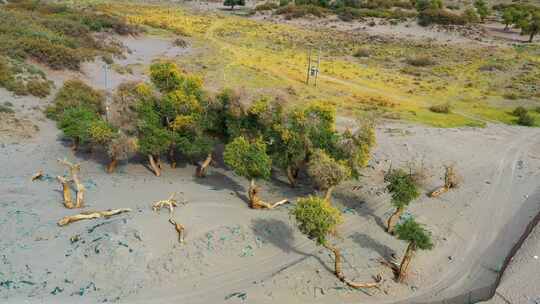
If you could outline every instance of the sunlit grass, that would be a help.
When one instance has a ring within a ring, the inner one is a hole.
[[[291,105],[318,100],[334,103],[346,114],[373,112],[385,117],[400,118],[439,127],[482,126],[488,120],[512,124],[516,119],[507,113],[509,108],[491,104],[490,100],[499,98],[509,92],[515,92],[521,97],[539,101],[540,95],[534,85],[540,76],[540,52],[534,48],[500,48],[486,47],[481,49],[433,44],[426,45],[407,41],[391,41],[366,44],[362,37],[331,30],[307,30],[287,25],[256,21],[241,17],[213,13],[197,14],[175,6],[114,3],[98,5],[99,9],[124,16],[131,22],[151,28],[151,33],[162,35],[166,32],[190,37],[195,51],[177,60],[183,67],[203,76],[210,87],[217,89],[224,87],[242,88],[253,95],[257,93],[283,95]],[[322,53],[321,72],[317,87],[305,85],[307,54],[310,45],[320,46]],[[436,65],[427,67],[414,67],[407,65],[406,59],[420,54],[432,57]],[[431,104],[451,103],[455,109],[449,114],[440,114],[429,111]],[[359,46],[369,49],[370,57],[359,59],[351,56]]]

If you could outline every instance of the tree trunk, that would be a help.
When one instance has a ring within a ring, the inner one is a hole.
[[[295,170],[290,166],[287,166],[286,170],[288,182],[291,187],[295,187],[296,185],[296,177],[294,173]]]
[[[334,187],[332,186],[330,187],[326,190],[325,196],[325,200],[329,202],[330,204],[331,200],[332,194]]]
[[[176,158],[175,153],[175,149],[173,145],[169,148],[169,160],[171,168],[176,168],[177,166]]]
[[[208,153],[207,157],[203,162],[198,168],[196,173],[197,177],[199,177],[201,178],[206,176],[207,169],[211,163],[213,158],[212,157],[212,153]]]
[[[72,148],[71,146],[72,151],[78,151],[80,144],[80,139],[77,137],[75,137],[72,141]]]
[[[330,245],[326,244],[325,243],[324,247],[333,252],[335,258],[334,261],[334,273],[338,279],[349,286],[353,288],[371,288],[379,286],[379,285],[382,280],[382,275],[375,276],[375,282],[365,283],[359,283],[350,281],[346,279],[342,271],[341,253],[339,249]]]
[[[388,220],[387,225],[387,232],[391,233],[392,235],[394,232],[394,228],[396,224],[399,220],[404,210],[400,207],[401,208],[396,208],[396,210]]]
[[[57,160],[61,163],[69,167],[73,182],[75,183],[76,189],[77,190],[75,208],[82,208],[84,205],[84,193],[86,189],[85,188],[81,181],[79,176],[80,170],[80,164],[75,164],[71,163],[64,159],[65,160]]]
[[[116,170],[118,163],[118,161],[115,155],[112,155],[111,158],[111,160],[107,167],[106,171],[110,174],[114,172]]]
[[[341,254],[338,248],[332,246],[327,244],[323,245],[333,253],[335,258],[334,261],[334,273],[339,280],[344,281],[344,276],[342,272],[341,258]]]
[[[262,209],[263,207],[260,203],[260,199],[258,196],[258,188],[255,183],[255,179],[251,179],[250,184],[250,186],[248,190],[248,196],[250,203],[250,208],[255,209]]]
[[[400,267],[398,277],[398,282],[403,282],[406,276],[407,272],[409,266],[416,248],[416,246],[414,242],[410,242],[408,246],[404,256],[400,265]]]
[[[528,42],[531,43],[533,42],[533,37],[534,39],[535,32],[531,32],[530,35]]]
[[[509,24],[505,24],[505,26],[504,31],[508,31],[509,27]]]
[[[273,209],[281,205],[289,202],[289,200],[288,199],[284,199],[272,204],[267,203],[261,200],[258,195],[259,189],[255,184],[255,180],[253,178],[250,183],[250,186],[248,190],[248,196],[249,200],[250,208],[255,209]]]
[[[156,162],[153,155],[151,154],[148,155],[150,166],[152,169],[155,175],[158,177],[161,175],[161,171],[160,168]]]
[[[64,206],[69,209],[73,209],[74,208],[73,199],[72,201],[71,191],[68,182],[65,178],[61,176],[57,176],[57,178],[62,185],[63,189]]]

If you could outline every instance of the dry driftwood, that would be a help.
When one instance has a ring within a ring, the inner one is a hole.
[[[69,209],[72,209],[76,206],[74,206],[69,185],[69,180],[67,180],[63,177],[61,176],[57,176],[58,181],[62,184],[63,192],[64,206]]]
[[[31,181],[34,181],[42,178],[44,174],[42,169],[41,169],[38,171],[32,176]]]
[[[213,153],[209,153],[206,158],[200,165],[197,169],[196,174],[196,176],[201,178],[206,176],[206,173],[208,168],[213,161],[212,154]]]
[[[382,274],[378,274],[378,275],[373,277],[374,281],[375,282],[363,283],[353,282],[346,279],[343,279],[342,281],[349,286],[353,288],[374,288],[379,286],[383,279]]]
[[[158,211],[162,208],[168,207],[170,216],[172,216],[175,207],[177,207],[179,202],[174,198],[176,194],[176,192],[171,194],[171,195],[167,200],[163,200],[157,201],[152,204],[152,210],[157,212]],[[182,200],[181,204],[184,205],[188,202]]]
[[[248,191],[248,195],[250,203],[250,207],[253,209],[273,209],[281,205],[289,202],[289,200],[288,199],[284,199],[272,204],[267,203],[261,200],[258,194],[259,193],[259,189],[255,184],[253,180],[252,180]]]
[[[178,234],[178,240],[180,244],[183,244],[184,242],[184,230],[185,230],[184,226],[176,222],[174,219],[170,218],[169,221],[175,228]]]
[[[104,211],[89,211],[74,215],[65,217],[60,220],[57,224],[60,226],[64,226],[77,221],[84,220],[100,218],[106,218],[123,213],[132,211],[128,208],[122,208],[120,209],[111,209]]]
[[[80,171],[80,164],[74,164],[66,160],[67,159],[62,160],[58,159],[58,162],[68,167],[72,178],[72,180],[75,184],[76,190],[76,199],[75,208],[82,208],[84,205],[84,194],[86,190],[80,179],[79,175]]]

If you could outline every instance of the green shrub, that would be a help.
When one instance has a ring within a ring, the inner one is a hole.
[[[326,244],[328,235],[334,233],[338,225],[344,221],[339,210],[331,205],[327,200],[314,196],[310,196],[298,199],[295,207],[291,212],[295,219],[300,231],[305,234],[310,238],[315,240],[320,245]]]
[[[83,106],[88,109],[92,110],[94,112],[103,114],[105,111],[104,105],[105,99],[103,93],[94,89],[83,82],[79,80],[68,80],[58,92],[52,105],[47,108],[47,116],[52,119],[58,119],[61,114],[67,109],[70,108]]]
[[[408,18],[416,17],[417,14],[414,12],[410,12],[399,9],[394,10],[386,9],[369,9],[361,8],[344,7],[334,10],[341,20],[346,21],[350,21],[356,19],[360,19],[368,17],[378,18],[393,19],[404,20]],[[374,24],[369,26],[374,26]]]
[[[267,3],[260,4],[255,7],[255,11],[264,11],[278,9],[276,8],[280,7],[277,3],[273,2],[265,2]]]
[[[503,95],[504,98],[510,100],[516,100],[520,98],[520,96],[514,92],[508,92]]]
[[[453,13],[442,9],[425,9],[420,12],[418,16],[418,21],[420,25],[425,26],[432,24],[453,25],[464,25],[472,21],[471,16],[466,13],[460,14]]]
[[[443,5],[442,0],[416,0],[415,3],[415,7],[418,12],[422,12],[426,10],[439,10],[443,8]]]
[[[526,112],[519,115],[517,120],[517,124],[524,126],[532,126],[535,124],[535,120],[534,117],[527,112]]]
[[[121,52],[120,48],[113,42],[98,41],[91,32],[109,30],[121,35],[140,33],[139,28],[128,24],[120,18],[96,13],[89,10],[81,10],[69,8],[64,5],[57,5],[43,1],[36,1],[24,0],[22,1],[11,1],[0,10],[0,55],[4,55],[13,59],[24,60],[30,57],[55,69],[70,69],[77,70],[82,62],[94,58],[97,54],[108,53],[117,53]]]
[[[58,121],[58,126],[63,132],[64,136],[73,140],[81,144],[90,141],[91,137],[90,131],[90,127],[93,123],[99,119],[99,117],[93,110],[83,106],[74,107],[68,108],[63,112]]]
[[[429,108],[430,110],[431,111],[436,113],[449,114],[451,110],[451,107],[449,103],[445,103],[445,104],[434,105]]]
[[[4,104],[5,105],[0,105],[0,113],[14,113],[14,110],[8,106]]]
[[[47,81],[39,80],[36,79],[32,79],[28,81],[26,85],[28,93],[34,96],[39,97],[45,97],[49,95],[51,90],[51,83]]]
[[[527,114],[528,111],[523,106],[519,106],[515,108],[512,112],[513,115],[518,117],[523,115]]]
[[[401,169],[392,169],[386,174],[384,178],[387,183],[387,190],[391,193],[392,199],[392,204],[396,206],[397,208],[408,205],[411,201],[417,198],[420,194],[418,190],[417,186],[412,175]]]

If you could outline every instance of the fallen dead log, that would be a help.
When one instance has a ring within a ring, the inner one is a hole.
[[[79,214],[63,217],[57,224],[60,226],[64,226],[77,221],[84,220],[102,218],[106,218],[123,213],[133,211],[128,208],[122,208],[120,209],[111,209],[104,211],[93,211],[83,212]]]
[[[32,176],[31,181],[34,181],[42,178],[44,174],[43,170],[39,169],[41,170],[38,171]]]
[[[184,230],[185,230],[184,226],[176,222],[174,219],[170,218],[169,221],[175,228],[178,234],[178,240],[180,244],[183,244],[184,242]]]

